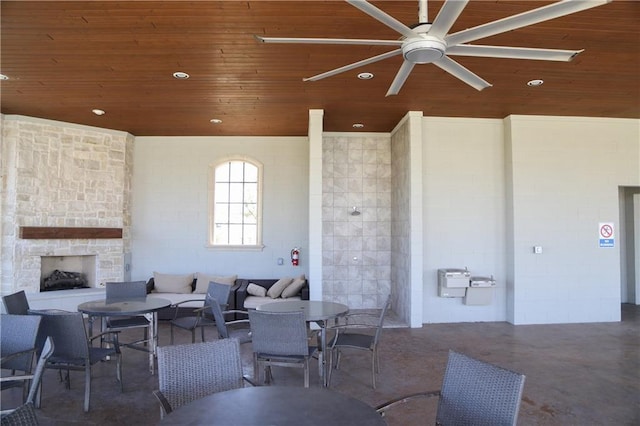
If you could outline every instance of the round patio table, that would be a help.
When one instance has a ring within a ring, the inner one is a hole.
[[[324,388],[309,388],[278,386],[261,386],[259,387],[246,387],[212,394],[182,406],[163,418],[160,424],[173,425],[225,425],[262,426],[267,425],[290,426],[305,426],[352,425],[365,426],[386,425],[385,420],[374,408],[355,398]]]
[[[86,314],[89,318],[89,337],[92,337],[93,331],[93,321],[95,317],[99,317],[103,318],[102,327],[104,330],[104,320],[106,317],[151,314],[151,323],[150,336],[151,344],[148,350],[149,354],[149,365],[150,371],[153,375],[155,371],[155,360],[157,352],[158,332],[157,311],[171,305],[171,300],[158,297],[147,297],[143,298],[119,299],[103,299],[85,302],[78,305],[78,311]],[[136,349],[143,350],[147,350],[137,346]]]

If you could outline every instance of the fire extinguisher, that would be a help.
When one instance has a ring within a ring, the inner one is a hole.
[[[300,249],[297,247],[296,247],[291,250],[291,261],[293,266],[298,266],[299,264],[299,255]]]

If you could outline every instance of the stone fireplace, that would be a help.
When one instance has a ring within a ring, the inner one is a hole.
[[[81,272],[87,276],[89,288],[100,289],[107,281],[122,281],[124,277],[124,255],[129,252],[131,181],[134,138],[128,133],[20,116],[0,116],[2,143],[0,154],[2,194],[0,209],[2,215],[1,272],[2,295],[24,289],[30,301],[45,297],[39,294],[42,275],[57,269]],[[117,230],[118,234],[97,232],[106,230]],[[29,234],[24,230],[37,230]],[[46,293],[67,293],[64,291]]]

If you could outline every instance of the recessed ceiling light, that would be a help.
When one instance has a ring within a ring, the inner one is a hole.
[[[174,72],[173,75],[174,78],[179,79],[187,79],[190,77],[189,74],[188,74],[184,72]]]
[[[364,80],[372,79],[374,76],[375,75],[369,72],[362,72],[357,75],[358,78]]]
[[[544,82],[543,80],[539,79],[535,79],[530,81],[529,82],[528,80],[527,85],[533,87],[542,85]]]
[[[355,123],[351,126],[354,128],[363,128],[364,126],[364,124],[360,123]]]
[[[92,111],[95,115],[100,116],[105,115],[106,112],[104,110],[98,109],[93,109]]]
[[[10,78],[7,75],[1,74],[0,75],[0,80],[7,80]]]
[[[217,118],[214,118],[209,121],[213,124],[221,124],[222,122],[222,120]]]

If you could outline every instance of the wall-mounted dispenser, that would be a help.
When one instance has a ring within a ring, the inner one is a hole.
[[[471,274],[466,268],[464,269],[438,269],[438,297],[464,297],[466,293],[466,289],[469,287]]]

